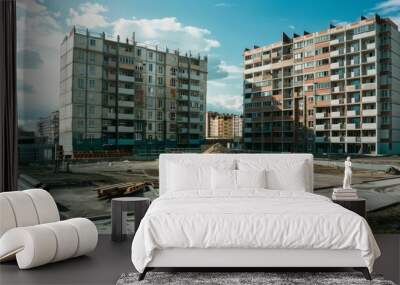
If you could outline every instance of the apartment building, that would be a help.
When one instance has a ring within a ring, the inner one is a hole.
[[[329,29],[312,33],[306,32],[302,35],[294,34],[292,38],[283,33],[280,41],[261,47],[244,50],[244,145],[247,149],[260,151],[333,153],[394,154],[400,153],[400,35],[397,25],[389,19],[376,15],[369,18],[363,17],[357,22],[339,26],[330,25]]]
[[[195,148],[199,147],[205,136],[205,121],[207,70],[207,57],[194,56],[177,51],[163,50],[136,42],[134,33],[131,40],[111,39],[104,33],[100,34],[78,30],[74,27],[61,43],[60,110],[60,142],[66,154],[73,154],[78,151],[120,149],[136,151],[153,147],[159,150],[166,147]]]
[[[242,121],[243,119],[241,115],[229,114],[223,114],[216,112],[207,112],[206,117],[206,138],[230,139],[241,138],[242,136]]]
[[[58,144],[59,140],[59,111],[53,111],[49,116],[40,118],[37,127],[38,125],[38,136],[44,140],[43,142],[49,144]]]

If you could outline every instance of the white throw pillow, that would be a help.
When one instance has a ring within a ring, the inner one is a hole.
[[[236,187],[237,182],[236,175],[236,170],[230,169],[222,169],[212,168],[211,175],[212,186],[211,186],[213,190],[227,190],[229,191],[236,190],[237,186]]]
[[[211,167],[202,166],[196,165],[182,165],[173,163],[169,163],[168,166],[169,167],[168,172],[169,173],[168,180],[168,188],[172,191],[177,191],[209,189],[211,188],[211,178],[210,180],[211,172]]]
[[[267,172],[264,168],[263,170],[238,170],[236,171],[237,181],[237,187],[240,188],[267,188],[268,184],[267,183]]]
[[[289,159],[275,160],[271,162],[266,159],[239,159],[238,162],[238,170],[255,170],[266,169],[267,173],[267,188],[274,190],[302,191],[306,191],[307,187],[306,167],[308,167],[305,160]]]

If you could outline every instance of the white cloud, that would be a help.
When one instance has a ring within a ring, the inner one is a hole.
[[[387,0],[385,1],[380,3],[376,5],[374,9],[378,11],[383,14],[386,14],[394,12],[400,12],[400,0]]]
[[[142,42],[163,47],[169,46],[167,47],[174,49],[178,48],[182,51],[203,52],[208,52],[210,49],[219,47],[221,45],[217,40],[210,38],[211,32],[207,29],[191,26],[186,26],[180,22],[174,17],[164,17],[166,18],[154,19],[128,19],[120,18],[112,23],[114,37],[120,35],[122,39],[131,38],[133,32],[135,32],[136,40]]]
[[[288,27],[293,30],[295,29],[295,26],[293,25],[289,25]]]
[[[17,45],[18,55],[23,54],[23,51],[28,49],[32,53],[36,53],[41,60],[41,64],[36,65],[35,68],[29,68],[29,62],[24,62],[24,58],[18,58],[23,68],[19,67],[17,70],[17,77],[19,82],[25,86],[29,86],[32,88],[20,88],[18,91],[19,122],[29,122],[29,126],[35,126],[35,121],[39,116],[43,116],[54,110],[58,109],[59,71],[59,47],[63,37],[64,33],[61,27],[55,19],[53,14],[42,4],[33,0],[22,0],[17,2],[20,17],[17,20]]]
[[[336,19],[335,19],[331,21],[332,24],[336,26],[343,26],[348,24],[349,22]]]
[[[376,5],[372,10],[373,11],[378,13],[389,17],[395,22],[399,25],[400,25],[400,0],[386,0]]]
[[[69,18],[66,19],[67,25],[70,26],[77,25],[75,26],[84,27],[90,29],[98,28],[102,28],[106,27],[110,25],[106,18],[103,14],[109,10],[106,7],[100,4],[96,3],[91,3],[87,2],[87,3],[82,4],[78,7],[78,11],[73,8],[70,8],[69,13]]]
[[[226,112],[231,113],[242,113],[243,109],[243,99],[242,93],[243,89],[242,84],[242,67],[236,65],[232,65],[228,64],[224,61],[220,61],[217,67],[216,75],[216,79],[208,80],[207,89],[207,110],[210,111]],[[219,73],[222,76],[218,76]]]
[[[226,8],[234,6],[232,5],[234,4],[223,2],[219,2],[221,3],[217,3],[216,2],[215,7],[224,7]]]

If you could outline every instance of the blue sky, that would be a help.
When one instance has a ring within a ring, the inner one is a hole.
[[[123,38],[135,31],[137,41],[160,45],[209,56],[208,109],[215,111],[240,113],[242,108],[242,52],[245,47],[250,47],[254,44],[261,45],[279,40],[282,31],[288,34],[322,30],[330,24],[356,21],[362,15],[368,15],[376,12],[384,16],[391,16],[398,22],[400,18],[400,0],[391,0],[375,1],[369,0],[303,1],[269,1],[263,0],[244,1],[234,0],[230,1],[208,0],[197,1],[169,0],[113,0],[96,1],[84,0],[18,0],[18,15],[19,97],[21,121],[35,120],[39,116],[43,116],[58,107],[58,77],[59,63],[58,52],[61,39],[73,24],[86,27],[94,31],[103,31],[114,36],[120,34]]]

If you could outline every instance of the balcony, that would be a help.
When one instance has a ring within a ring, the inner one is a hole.
[[[134,114],[132,113],[129,114],[128,112],[128,114],[124,113],[119,113],[118,116],[119,119],[123,119],[132,120],[134,119]]]
[[[366,32],[354,35],[353,34],[353,39],[355,40],[368,37],[372,37],[375,36],[376,33],[374,29],[373,31]]]
[[[375,49],[376,47],[375,41],[374,43],[370,43],[366,44],[365,49],[368,50]]]
[[[346,138],[345,136],[345,141],[348,143],[356,143],[361,142],[361,138],[359,137],[351,137],[347,136]]]
[[[365,130],[371,130],[369,129],[376,130],[377,128],[377,123],[363,123],[362,125],[362,129]]]
[[[106,129],[107,132],[115,132],[116,131],[116,127],[114,126],[107,126]]]
[[[375,109],[366,109],[362,111],[362,115],[365,116],[376,116],[377,114],[377,110]]]
[[[319,136],[315,137],[315,142],[318,143],[327,143],[328,141],[328,137],[323,137],[325,136],[320,137]]]
[[[190,90],[197,91],[201,91],[201,87],[198,85],[191,85],[190,88]]]
[[[358,59],[351,59],[353,60],[348,61],[347,65],[359,65],[360,64],[360,60]]]
[[[346,91],[348,92],[355,91],[360,89],[360,85],[347,85],[346,87]]]
[[[358,124],[352,123],[348,123],[347,126],[347,130],[356,130],[360,128],[360,125]]]
[[[187,101],[188,99],[188,95],[179,95],[177,99],[183,101]]]
[[[339,123],[337,124],[332,124],[331,127],[332,130],[340,130],[344,129],[344,124]]]
[[[135,81],[135,77],[132,76],[120,75],[118,77],[119,82],[120,81],[133,82]]]
[[[329,116],[329,114],[324,112],[317,112],[319,113],[315,113],[315,117],[318,119],[324,118]]]
[[[371,69],[367,70],[365,74],[362,75],[364,76],[371,76],[376,75],[376,69]]]
[[[376,83],[363,83],[361,86],[363,91],[364,90],[376,89]]]
[[[135,105],[133,101],[123,101],[119,100],[118,102],[118,106],[125,107],[134,107]]]
[[[134,93],[134,89],[122,88],[118,88],[118,93],[121,94],[133,95]]]
[[[345,138],[342,136],[332,136],[334,137],[330,137],[330,142],[333,143],[341,143],[345,141]]]
[[[327,124],[318,124],[320,125],[315,125],[315,129],[316,131],[329,130],[329,125]]]
[[[336,45],[345,41],[344,40],[343,38],[337,38],[335,39],[330,41],[330,45]]]
[[[188,86],[188,84],[179,84],[179,89],[187,89],[185,90],[189,89]]]
[[[184,134],[188,133],[188,128],[179,128],[178,130],[180,134]]]
[[[344,104],[344,99],[334,99],[332,100],[331,101],[331,105],[333,106],[340,105]]]
[[[135,131],[134,127],[132,126],[119,126],[118,128],[118,132],[124,132],[131,133]]]
[[[188,110],[188,106],[178,106],[178,111],[185,112],[189,111]]]
[[[344,116],[344,114],[342,112],[338,111],[334,112],[331,112],[331,116],[332,118],[336,118]]]
[[[185,123],[189,121],[188,117],[177,117],[176,121],[181,123]]]
[[[344,54],[345,53],[344,50],[333,50],[335,51],[331,51],[330,54],[331,57],[336,57]]]
[[[361,137],[361,142],[364,143],[376,143],[377,141],[377,137],[375,136],[365,136]]]
[[[332,88],[331,91],[333,93],[339,93],[344,91],[344,87],[342,86],[336,86]]]
[[[367,97],[362,97],[362,103],[373,103],[377,102],[377,96],[365,96]]]
[[[360,98],[358,97],[349,97],[347,103],[350,104],[356,104],[360,102]]]
[[[331,75],[330,77],[331,81],[335,81],[339,80],[344,79],[344,74],[334,74],[336,75]]]
[[[331,69],[336,69],[344,66],[344,63],[342,62],[333,62],[335,63],[331,63],[330,66]]]
[[[244,117],[244,123],[251,123],[252,122],[252,118],[250,118],[246,117],[245,119]]]
[[[360,115],[360,111],[358,110],[349,110],[347,111],[347,115],[348,117],[352,117],[359,116]]]
[[[249,127],[245,128],[244,127],[244,132],[247,133],[251,133],[252,132],[252,128],[247,128]]]
[[[365,62],[370,63],[376,62],[376,56],[370,56],[372,57],[367,57],[365,58]]]
[[[250,137],[246,137],[243,139],[245,143],[251,143],[252,142],[252,138]]]

